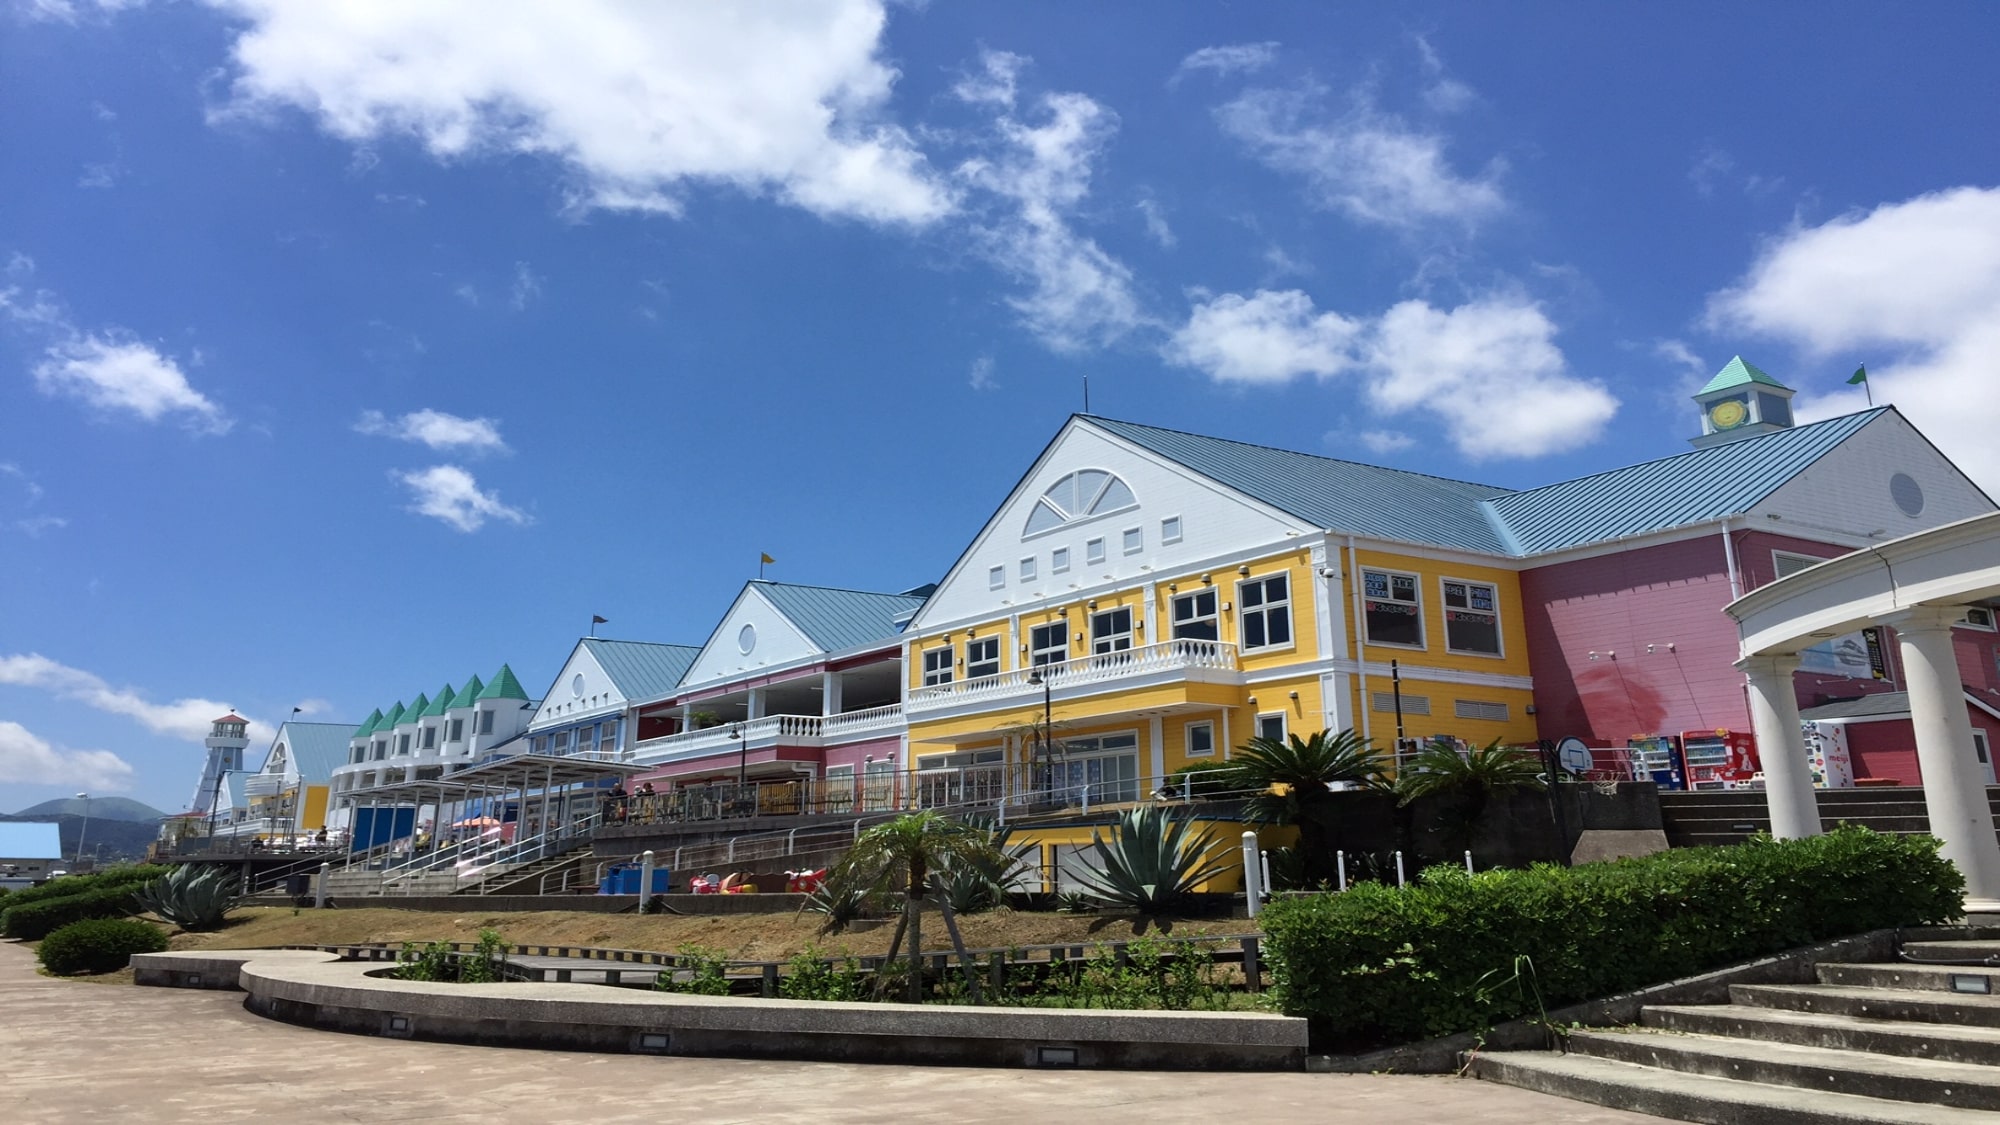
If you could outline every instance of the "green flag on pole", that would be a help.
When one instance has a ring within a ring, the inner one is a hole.
[[[1862,385],[1867,396],[1868,403],[1872,408],[1872,386],[1869,382],[1867,373],[1864,365],[1858,367],[1852,376],[1846,381],[1848,385]]]

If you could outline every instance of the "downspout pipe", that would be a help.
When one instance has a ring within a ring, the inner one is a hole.
[[[1366,668],[1364,619],[1361,593],[1362,581],[1358,565],[1358,554],[1353,533],[1344,535],[1347,560],[1347,576],[1352,612],[1352,651],[1355,657],[1358,689],[1357,707],[1360,714],[1361,735],[1365,740],[1372,739],[1370,713],[1372,709]]]

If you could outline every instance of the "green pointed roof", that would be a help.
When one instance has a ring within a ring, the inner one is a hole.
[[[504,664],[479,694],[478,699],[513,699],[527,701],[528,697],[509,665]]]
[[[484,682],[475,674],[467,680],[462,690],[458,692],[451,706],[455,708],[468,708],[473,706],[484,688]]]
[[[1702,395],[1750,384],[1758,384],[1790,390],[1767,373],[1736,356],[1715,375],[1696,395]]]
[[[404,718],[407,713],[405,705],[399,700],[390,712],[386,713],[374,729],[378,733],[394,728]]]
[[[401,718],[400,722],[414,722],[422,716],[431,703],[425,694],[421,693],[412,702]]]
[[[378,708],[371,712],[367,719],[354,732],[349,738],[353,739],[365,738],[375,733],[383,719],[383,712]]]
[[[441,689],[439,695],[432,700],[420,717],[443,716],[445,712],[452,704],[455,694],[451,684],[447,683]]]

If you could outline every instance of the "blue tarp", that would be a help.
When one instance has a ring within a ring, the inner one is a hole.
[[[350,851],[359,852],[411,836],[414,830],[415,808],[362,808],[354,810],[354,822]]]

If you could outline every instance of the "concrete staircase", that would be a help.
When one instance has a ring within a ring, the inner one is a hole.
[[[509,870],[490,872],[459,887],[451,893],[470,895],[541,895],[545,879],[553,895],[565,869],[571,869],[568,891],[588,890],[594,893],[596,885],[589,879],[600,859],[589,851],[589,839],[575,841],[560,854],[543,858]]]
[[[1752,833],[1770,830],[1767,795],[1759,790],[1662,791],[1659,796],[1663,824],[1671,847],[1739,844]],[[1818,791],[1817,798],[1822,821],[1829,827],[1841,821],[1892,834],[1928,833],[1929,821],[1921,787],[1871,787]],[[2000,820],[2000,787],[1988,787],[1988,800]]]
[[[1907,961],[1890,964],[1819,964],[1815,985],[1731,985],[1729,1004],[1645,1007],[1637,1028],[1577,1030],[1568,1036],[1567,1053],[1503,1052],[1473,1056],[1468,1070],[1480,1078],[1618,1108],[1715,1125],[1816,1125],[1848,1122],[1944,1125],[2000,1123],[2000,966],[2000,944],[1989,931],[1971,931],[1981,939],[1910,942],[1902,952]]]

